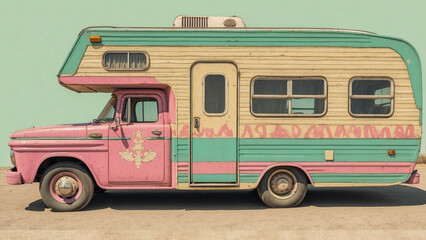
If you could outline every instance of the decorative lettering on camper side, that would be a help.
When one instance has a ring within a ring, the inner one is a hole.
[[[292,124],[294,125],[269,125],[260,124],[256,125],[243,125],[240,129],[240,138],[367,138],[371,139],[382,138],[420,138],[420,130],[416,130],[413,125],[409,125],[405,126],[401,125],[392,126],[356,125],[302,125]],[[210,128],[202,128],[198,131],[193,130],[193,136],[200,138],[234,137],[234,132],[226,123],[218,129]],[[189,137],[189,125],[183,125],[179,132],[179,138],[185,138]]]

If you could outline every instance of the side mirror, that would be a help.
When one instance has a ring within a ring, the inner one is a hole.
[[[118,117],[116,117],[115,123],[111,128],[115,131],[117,131],[119,126],[120,126],[121,122],[120,123],[120,118]]]

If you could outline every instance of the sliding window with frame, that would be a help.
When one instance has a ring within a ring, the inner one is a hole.
[[[252,80],[251,87],[251,111],[254,116],[312,116],[317,117],[322,116],[326,113],[327,105],[327,83],[325,78],[321,77],[257,77]]]
[[[136,71],[147,70],[149,67],[149,58],[147,52],[122,52],[111,51],[104,53],[102,62],[103,66],[106,70],[127,70]]]
[[[394,83],[392,79],[387,77],[354,77],[349,82],[349,113],[354,117],[389,117],[393,114],[394,108],[393,109],[394,101]]]

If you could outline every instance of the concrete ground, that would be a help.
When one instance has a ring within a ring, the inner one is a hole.
[[[91,202],[83,211],[61,213],[45,208],[38,191],[38,184],[30,184],[15,186],[5,184],[4,167],[0,171],[0,212],[0,239],[174,239],[390,239],[426,239],[426,165],[418,165],[417,169],[421,175],[421,183],[416,185],[401,185],[385,187],[343,188],[309,188],[305,199],[299,207],[288,209],[272,209],[265,206],[254,191],[108,191],[102,194],[95,194]]]

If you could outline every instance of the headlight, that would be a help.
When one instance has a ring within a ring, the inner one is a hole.
[[[11,162],[13,165],[14,166],[16,166],[15,155],[13,150],[11,148],[10,152],[10,156]]]

